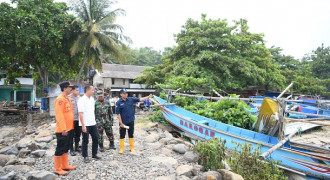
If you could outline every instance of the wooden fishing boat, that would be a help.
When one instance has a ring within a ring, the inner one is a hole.
[[[249,130],[244,129],[226,124],[198,115],[172,104],[166,103],[166,101],[158,97],[154,96],[161,105],[160,107],[167,121],[171,124],[186,136],[204,141],[216,137],[226,140],[225,146],[230,149],[234,150],[235,145],[232,141],[239,143],[250,143],[254,147],[260,145],[261,153],[267,153],[271,154],[266,159],[271,160],[280,161],[280,166],[284,169],[298,173],[307,177],[312,177],[322,179],[330,179],[330,150],[328,149],[317,147],[313,147],[303,144],[297,143],[293,144],[287,141],[291,136],[287,136],[284,140],[278,141],[277,137],[267,135]],[[276,145],[278,149],[274,148]]]

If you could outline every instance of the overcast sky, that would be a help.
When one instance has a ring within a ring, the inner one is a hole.
[[[116,6],[126,10],[126,16],[118,18],[117,23],[122,25],[125,29],[124,34],[130,37],[133,41],[132,47],[142,47],[146,46],[161,50],[165,47],[176,45],[172,34],[177,34],[188,18],[200,20],[201,14],[206,13],[208,18],[217,19],[237,20],[241,18],[247,19],[250,30],[255,33],[264,33],[267,47],[274,45],[282,48],[284,54],[293,56],[297,58],[301,58],[305,54],[310,52],[323,44],[330,47],[330,0],[129,0],[119,0]],[[65,2],[68,0],[56,0]],[[10,0],[0,0],[0,2],[6,1]]]

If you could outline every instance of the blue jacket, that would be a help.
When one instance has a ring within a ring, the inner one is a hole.
[[[125,102],[121,97],[116,103],[116,114],[120,114],[121,115],[122,123],[127,124],[134,121],[135,119],[133,105],[141,100],[138,98],[128,97]]]

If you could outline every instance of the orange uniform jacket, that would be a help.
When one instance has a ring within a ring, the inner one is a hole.
[[[56,125],[55,132],[58,133],[62,133],[64,130],[69,131],[73,129],[74,129],[74,117],[73,106],[71,102],[68,97],[62,94],[58,96],[55,101],[55,111]]]

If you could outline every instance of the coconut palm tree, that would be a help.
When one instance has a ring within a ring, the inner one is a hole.
[[[116,2],[112,0],[72,0],[71,6],[77,15],[82,21],[84,23],[84,27],[79,36],[75,42],[70,50],[72,56],[73,56],[80,52],[84,52],[84,58],[77,79],[77,83],[79,82],[82,73],[86,65],[88,72],[90,68],[94,68],[100,70],[102,69],[102,62],[101,58],[100,58],[102,54],[109,54],[120,62],[124,62],[124,58],[121,53],[121,48],[125,46],[125,43],[129,43],[132,41],[127,37],[122,34],[124,28],[118,24],[115,24],[116,17],[120,15],[125,15],[125,11],[122,9],[117,9],[113,11],[109,10],[112,5]]]

